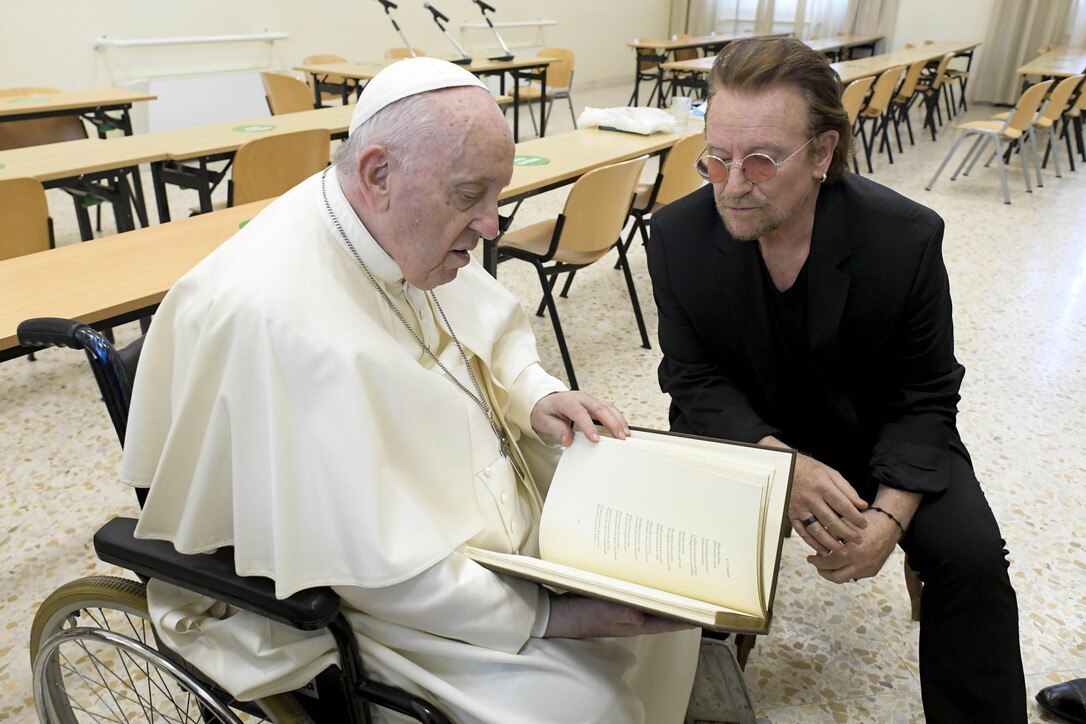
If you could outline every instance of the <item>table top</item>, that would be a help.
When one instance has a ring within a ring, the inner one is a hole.
[[[19,177],[30,177],[45,183],[50,181],[163,160],[167,157],[166,151],[156,145],[148,135],[135,135],[107,139],[89,138],[6,150],[0,151],[0,179]]]
[[[883,38],[879,35],[850,35],[814,40],[805,40],[804,43],[813,49],[822,52],[830,51],[845,47],[870,44]],[[687,60],[666,62],[660,66],[666,70],[689,72],[708,72],[712,67],[716,56],[707,56]]]
[[[1057,77],[1068,77],[1086,72],[1086,48],[1076,48],[1065,46],[1058,46],[1018,68],[1017,73],[1023,75],[1037,75]]]
[[[156,306],[176,281],[197,263],[237,231],[241,222],[252,218],[271,201],[266,200],[146,228],[0,261],[0,359],[4,351],[18,347],[16,328],[26,318],[44,316],[70,318],[89,323],[106,320]]]
[[[145,93],[113,88],[95,90],[69,91],[29,96],[6,97],[0,98],[0,121],[4,116],[49,111],[91,109],[102,107],[129,105],[135,102],[155,100],[157,96]]]
[[[909,66],[916,62],[937,59],[948,53],[962,53],[976,48],[981,43],[973,41],[942,41],[934,43],[867,57],[832,63],[831,67],[837,71],[844,85],[859,78],[880,74],[884,71],[897,66]]]
[[[371,80],[380,70],[402,59],[387,59],[382,61],[342,62],[293,66],[295,71],[321,75],[330,74],[358,80]],[[534,56],[515,56],[510,60],[504,61],[476,58],[469,64],[460,65],[465,69],[476,74],[498,73],[503,71],[546,66],[559,60],[554,58]]]
[[[234,121],[142,135],[147,142],[163,152],[169,160],[182,160],[233,152],[245,143],[256,138],[300,130],[327,129],[330,135],[347,132],[354,109],[354,105],[336,106],[239,121]]]
[[[883,39],[883,35],[865,35],[843,34],[831,37],[803,40],[804,44],[813,49],[820,52],[825,52],[838,50],[844,48],[866,45],[872,45]]]
[[[510,184],[499,194],[500,203],[507,203],[574,180],[585,173],[600,166],[662,151],[669,148],[682,137],[703,133],[703,123],[692,120],[687,131],[679,133],[659,133],[647,135],[603,130],[595,127],[585,128],[521,142],[516,145],[517,162]],[[546,159],[547,163],[529,166],[530,159]]]
[[[639,49],[649,49],[663,51],[672,51],[682,49],[708,47],[719,45],[724,45],[730,42],[746,38],[787,36],[791,33],[741,33],[733,34],[713,33],[708,35],[694,36],[682,39],[667,39],[663,40],[641,39],[627,43],[628,47]]]

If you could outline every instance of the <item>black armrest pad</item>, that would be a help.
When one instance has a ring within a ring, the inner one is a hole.
[[[158,579],[202,594],[303,630],[314,630],[328,626],[339,613],[339,597],[328,587],[300,591],[285,599],[275,598],[273,580],[258,576],[239,576],[235,571],[232,548],[221,549],[213,554],[184,554],[177,552],[171,542],[139,539],[132,537],[137,521],[131,518],[114,518],[99,529],[94,537],[95,550],[101,560],[125,568],[145,577]]]

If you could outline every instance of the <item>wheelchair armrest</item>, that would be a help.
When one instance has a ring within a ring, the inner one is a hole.
[[[139,575],[164,581],[303,630],[315,630],[329,626],[338,617],[340,600],[331,588],[325,587],[300,591],[285,599],[276,599],[273,580],[259,576],[239,576],[234,569],[233,548],[223,548],[212,554],[180,554],[169,541],[136,539],[133,535],[137,520],[132,518],[114,518],[101,527],[94,536],[95,550],[101,560],[130,570]]]

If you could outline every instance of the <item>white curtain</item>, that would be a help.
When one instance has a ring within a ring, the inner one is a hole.
[[[1075,0],[1070,11],[1067,24],[1067,38],[1060,43],[1071,47],[1086,48],[1086,0]]]
[[[1016,72],[1017,68],[1033,59],[1050,44],[1066,44],[1074,32],[1073,25],[1080,25],[1084,0],[996,0],[996,6],[984,44],[982,62],[972,68],[975,78],[970,85],[971,95],[978,101],[1013,105],[1022,91],[1023,77]]]
[[[828,37],[845,31],[849,0],[688,0],[688,3],[672,2],[672,32],[684,32],[678,28],[685,24],[686,32],[697,36],[715,31],[725,34],[741,34],[747,32],[773,32],[792,33],[796,38]]]
[[[845,22],[845,32],[856,34],[878,34],[888,38],[892,36],[897,16],[897,0],[850,0],[846,13]]]

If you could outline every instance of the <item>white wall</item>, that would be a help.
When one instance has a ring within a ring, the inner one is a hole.
[[[4,19],[0,26],[0,87],[40,85],[80,89],[126,84],[151,77],[255,69],[288,69],[310,54],[333,53],[355,60],[379,59],[387,47],[403,45],[378,0],[197,0],[166,2],[139,0],[109,0],[100,3],[83,0],[4,0]],[[577,54],[577,81],[592,82],[632,74],[633,52],[624,45],[635,37],[667,35],[670,0],[490,0],[498,13],[489,15],[494,22],[548,19],[559,23],[542,31],[499,30],[507,42],[536,47],[549,45],[573,48]],[[291,33],[288,40],[266,43],[238,43],[93,50],[92,39],[99,34],[118,39],[259,33],[266,29]],[[393,14],[411,43],[436,56],[455,55],[455,49],[441,33],[420,0],[403,0]],[[468,0],[435,0],[431,3],[451,19],[447,29],[464,46],[460,24],[484,22],[478,6]],[[470,37],[499,47],[489,32],[469,31]]]
[[[893,35],[885,40],[882,47],[883,52],[902,49],[908,43],[919,45],[927,40],[942,41],[976,41],[982,43],[986,40],[990,23],[994,14],[994,0],[899,0],[897,18]],[[975,50],[971,68],[975,70],[984,62],[985,46],[981,46]]]

